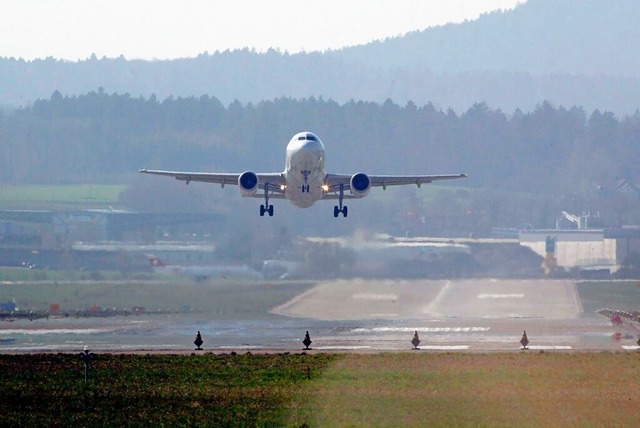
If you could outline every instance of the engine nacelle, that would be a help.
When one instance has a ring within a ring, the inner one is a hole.
[[[350,185],[351,193],[356,197],[360,198],[366,196],[369,192],[371,188],[371,182],[369,177],[364,173],[360,172],[353,175],[350,180]]]
[[[256,174],[252,172],[248,171],[241,174],[238,179],[238,185],[242,195],[245,196],[251,196],[255,195],[258,189],[258,178]]]

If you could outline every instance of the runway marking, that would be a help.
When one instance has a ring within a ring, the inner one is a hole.
[[[482,299],[503,299],[516,298],[521,299],[519,298],[523,298],[526,296],[523,294],[481,294],[477,296],[477,298]]]
[[[353,299],[368,300],[393,301],[397,300],[398,295],[394,294],[386,294],[364,293],[359,293],[353,295]]]
[[[462,332],[486,332],[490,330],[490,327],[476,327],[473,326],[469,327],[385,327],[363,328],[356,328],[351,331],[355,333],[384,332],[412,332],[417,331],[423,333],[448,333],[455,332],[453,333]]]
[[[529,351],[530,350],[570,350],[574,349],[570,346],[560,345],[535,345],[533,346],[528,346]]]
[[[15,334],[32,335],[39,335],[62,334],[88,334],[111,333],[115,332],[117,330],[114,326],[110,328],[90,328],[80,329],[82,328],[74,329],[70,328],[52,329],[0,329],[0,334],[5,335]]]
[[[311,349],[320,350],[354,350],[367,349],[371,349],[371,346],[317,346],[319,347],[314,347]]]
[[[640,346],[628,346],[624,345],[621,347],[625,350],[640,350]]]
[[[445,284],[439,291],[437,295],[434,300],[429,303],[429,305],[422,310],[422,313],[432,314],[435,315],[439,315],[439,313],[435,311],[440,307],[441,303],[445,297],[452,285],[452,283],[449,279]]]
[[[467,345],[426,345],[424,346],[420,346],[419,345],[418,350],[467,350],[471,347]]]

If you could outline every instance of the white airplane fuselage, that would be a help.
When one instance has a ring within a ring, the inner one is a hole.
[[[295,206],[303,208],[309,207],[322,198],[324,192],[323,187],[326,174],[324,167],[325,149],[319,138],[313,134],[306,132],[295,134],[287,145],[286,152],[285,169],[284,173],[286,185],[284,192],[286,199]]]

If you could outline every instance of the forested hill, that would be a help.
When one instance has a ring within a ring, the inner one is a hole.
[[[284,99],[247,105],[236,103],[226,107],[216,98],[206,96],[189,98],[138,98],[99,91],[76,97],[66,97],[56,92],[51,98],[0,116],[0,177],[3,183],[129,183],[140,177],[136,173],[139,168],[154,168],[230,172],[249,170],[260,172],[283,170],[285,145],[294,133],[304,130],[316,132],[324,141],[327,151],[326,167],[332,172],[345,173],[360,170],[370,173],[469,173],[471,178],[460,184],[466,186],[530,192],[536,194],[586,194],[614,189],[621,178],[632,184],[640,181],[640,150],[640,115],[619,118],[608,112],[558,108],[544,102],[530,114],[517,111],[509,114],[478,104],[459,115],[452,111],[442,111],[428,105],[352,102],[344,104],[313,98],[301,100]]]
[[[640,57],[634,54],[640,42],[640,3],[636,0],[529,0],[512,10],[491,12],[483,15],[477,20],[431,28],[394,38],[336,51],[335,55],[348,61],[388,69],[403,67],[428,69],[435,73],[448,72],[453,73],[488,70],[544,74],[563,73],[568,74],[640,76]]]
[[[255,103],[280,97],[306,98],[321,97],[345,104],[352,99],[382,103],[389,98],[401,106],[412,100],[417,106],[431,103],[439,109],[452,108],[459,115],[476,103],[485,102],[492,108],[513,111],[517,108],[529,113],[545,100],[556,106],[582,106],[586,111],[607,110],[620,114],[633,114],[640,104],[640,57],[634,54],[640,41],[640,2],[633,0],[530,0],[513,10],[486,14],[474,21],[428,29],[401,37],[332,52],[291,54],[271,50],[261,54],[247,49],[228,52],[204,53],[195,58],[166,61],[147,61],[93,57],[79,62],[68,62],[51,58],[29,61],[12,58],[0,58],[0,107],[25,106],[40,98],[47,99],[56,89],[66,96],[81,95],[102,87],[108,92],[129,93],[134,97],[155,95],[159,98],[209,95],[228,105],[235,100]]]

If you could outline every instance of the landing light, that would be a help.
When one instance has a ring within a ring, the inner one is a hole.
[[[280,190],[284,191],[286,189],[286,185],[281,185],[280,188]]]
[[[328,192],[329,190],[329,186],[325,184],[326,185],[322,185],[322,189],[324,192]]]

